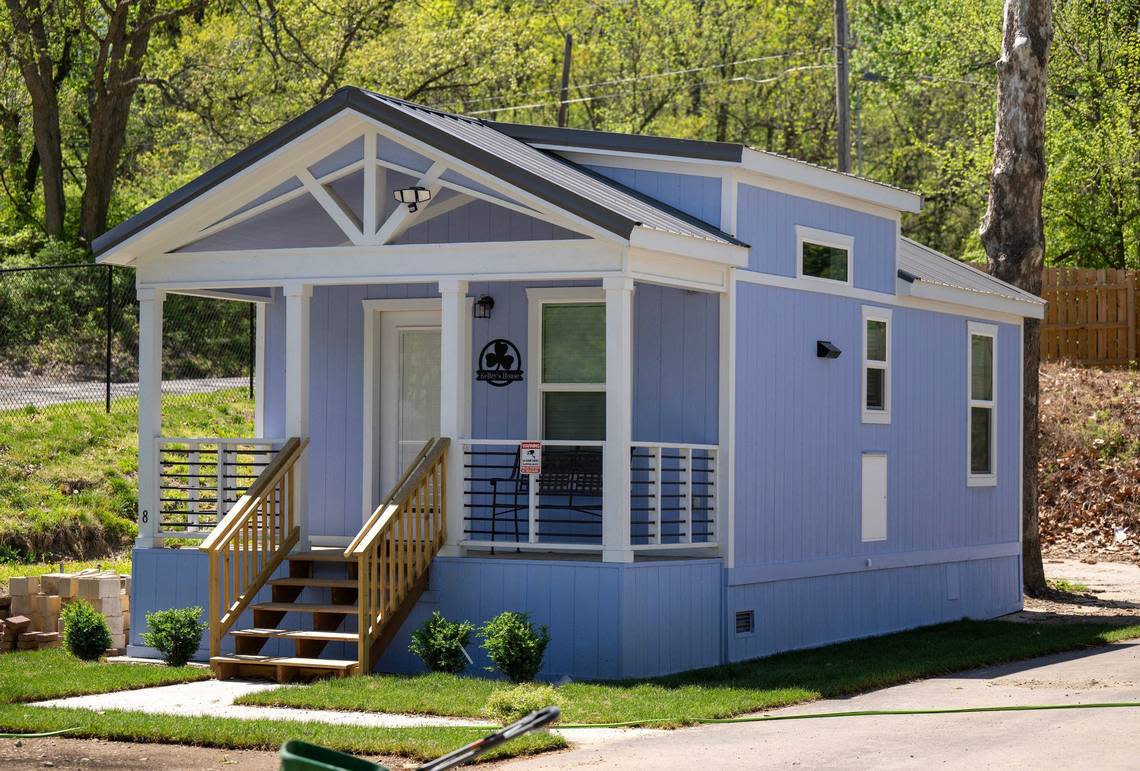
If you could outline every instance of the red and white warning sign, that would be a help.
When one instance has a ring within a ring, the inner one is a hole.
[[[525,441],[520,443],[520,451],[519,470],[520,474],[529,475],[534,475],[541,474],[541,466],[542,446],[541,442],[535,441]]]

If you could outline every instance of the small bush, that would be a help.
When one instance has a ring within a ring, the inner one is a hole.
[[[171,666],[184,666],[198,649],[202,635],[208,628],[208,624],[201,622],[202,608],[195,606],[187,608],[163,610],[147,614],[146,621],[149,630],[142,635],[144,644],[158,650],[163,656],[165,662]]]
[[[504,725],[522,718],[534,711],[553,705],[560,705],[560,698],[557,690],[552,685],[533,683],[522,683],[510,688],[501,688],[492,692],[482,710],[485,717]]]
[[[76,599],[63,609],[61,615],[64,626],[64,645],[77,658],[87,661],[97,661],[111,645],[112,640],[106,620],[91,604],[81,599]]]
[[[470,643],[471,636],[475,627],[468,621],[457,622],[449,620],[435,610],[430,619],[413,633],[409,650],[422,659],[425,665],[430,671],[457,674],[463,671],[469,663],[462,648]]]
[[[491,660],[508,678],[517,683],[531,681],[540,669],[546,648],[550,639],[548,628],[544,625],[535,630],[527,613],[508,611],[500,614],[483,625],[478,634],[484,641],[482,645]]]

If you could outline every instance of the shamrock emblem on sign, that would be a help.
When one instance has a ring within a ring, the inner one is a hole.
[[[476,379],[481,382],[486,382],[493,386],[501,387],[523,380],[522,361],[518,348],[511,341],[503,339],[495,339],[487,343],[481,351],[478,362],[479,366],[476,375]]]

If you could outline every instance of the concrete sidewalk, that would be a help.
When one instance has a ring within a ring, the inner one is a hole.
[[[1010,767],[1140,769],[1140,708],[1118,708],[936,715],[853,717],[700,726],[666,733],[581,746],[576,750],[508,764],[519,769],[633,768],[678,769],[754,769],[760,767],[857,768],[912,768],[936,766],[951,768],[1006,768]],[[909,709],[1140,701],[1140,644],[1123,643],[1104,648],[1068,653],[913,683],[850,698],[816,702],[767,713],[783,715],[882,709]],[[574,743],[573,730],[563,732]]]

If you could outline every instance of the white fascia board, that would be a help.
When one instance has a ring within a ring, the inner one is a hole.
[[[862,200],[897,211],[918,212],[923,204],[921,195],[850,175],[834,171],[803,162],[745,148],[742,156],[741,165],[743,169],[779,179],[783,179]]]
[[[637,248],[630,248],[628,255],[628,274],[637,281],[654,284],[706,292],[722,292],[728,290],[730,267],[720,264]]]
[[[1045,314],[1045,304],[1015,299],[927,282],[920,279],[910,282],[897,279],[897,292],[900,297],[907,296],[920,300],[962,306],[968,308],[1005,314],[1025,318],[1043,319]]]
[[[678,234],[637,225],[632,231],[629,241],[630,247],[670,253],[683,257],[709,261],[736,267],[743,267],[747,265],[749,252],[748,247]]]
[[[189,289],[187,290],[170,290],[170,293],[212,299],[259,304],[268,304],[273,302],[273,297],[264,295],[232,290],[202,289]]]
[[[168,214],[132,236],[98,258],[99,264],[130,265],[141,255],[169,251],[194,240],[196,233],[268,190],[294,176],[298,168],[305,168],[362,134],[365,127],[356,112],[341,111]]]
[[[285,282],[300,282],[312,284],[381,282],[398,279],[409,281],[434,281],[447,277],[490,280],[491,276],[523,279],[540,275],[589,276],[623,271],[625,248],[589,239],[566,240],[453,244],[345,246],[341,247],[185,253],[147,257],[137,263],[137,281],[142,285],[161,286],[228,287],[279,285]]]

